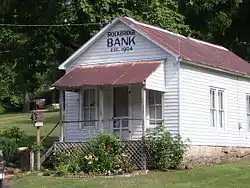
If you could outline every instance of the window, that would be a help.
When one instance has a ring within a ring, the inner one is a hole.
[[[223,128],[225,125],[225,116],[224,91],[219,89],[211,88],[210,89],[210,125],[214,127],[217,125],[221,128]]]
[[[247,121],[248,131],[250,131],[250,94],[248,95],[247,96]]]
[[[96,124],[96,118],[97,102],[96,91],[93,87],[93,89],[84,89],[82,96],[82,104],[81,113],[81,117],[83,121],[81,125],[82,126],[95,126]]]
[[[149,90],[148,95],[148,102],[149,116],[150,124],[155,125],[162,124],[163,122],[162,107],[163,109],[162,100],[162,92],[157,91]]]
[[[218,110],[219,114],[219,125],[222,129],[224,126],[224,100],[223,93],[224,95],[223,91],[218,91],[218,101],[219,105],[217,106],[219,106]]]
[[[210,89],[210,122],[211,126],[215,127],[216,125],[216,113],[215,98],[215,91],[214,89]]]

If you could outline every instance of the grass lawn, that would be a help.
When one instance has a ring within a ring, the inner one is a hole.
[[[146,175],[136,176],[132,177],[101,178],[79,179],[67,179],[47,177],[37,176],[28,176],[18,179],[14,180],[13,184],[13,188],[66,188],[70,187],[79,188],[114,188],[118,187],[123,188],[149,188],[153,187],[158,188],[246,188],[250,187],[250,159],[245,159],[243,160],[228,164],[222,165],[218,165],[211,167],[198,168],[196,169],[183,171],[169,172],[164,173],[158,172],[150,173]]]
[[[29,137],[28,138],[27,143],[33,143],[36,139],[36,128],[34,128],[29,119],[30,117],[30,113],[16,113],[18,114],[13,113],[11,114],[6,114],[0,115],[0,136],[4,129],[12,126],[16,126],[21,128],[22,129],[27,133]],[[45,119],[44,125],[41,129],[41,135],[42,137],[46,135],[54,126],[59,120],[59,112],[46,112],[44,113]],[[45,146],[50,145],[59,137],[59,127],[57,127],[48,138],[47,137],[44,143]]]

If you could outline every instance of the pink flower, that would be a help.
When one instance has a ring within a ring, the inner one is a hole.
[[[111,151],[112,150],[114,149],[110,147],[106,148]]]

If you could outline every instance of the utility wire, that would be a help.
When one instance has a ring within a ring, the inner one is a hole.
[[[101,26],[105,24],[106,23],[77,23],[79,24],[75,23],[61,24],[10,24],[2,23],[1,25],[0,23],[0,27],[64,27],[68,26],[72,27],[77,26],[86,26],[97,25],[101,25]]]

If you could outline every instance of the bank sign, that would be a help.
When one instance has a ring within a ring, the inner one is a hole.
[[[110,52],[125,52],[132,51],[134,50],[135,42],[136,44],[135,37],[135,30],[122,30],[120,31],[113,31],[107,32],[107,48],[108,48]]]

